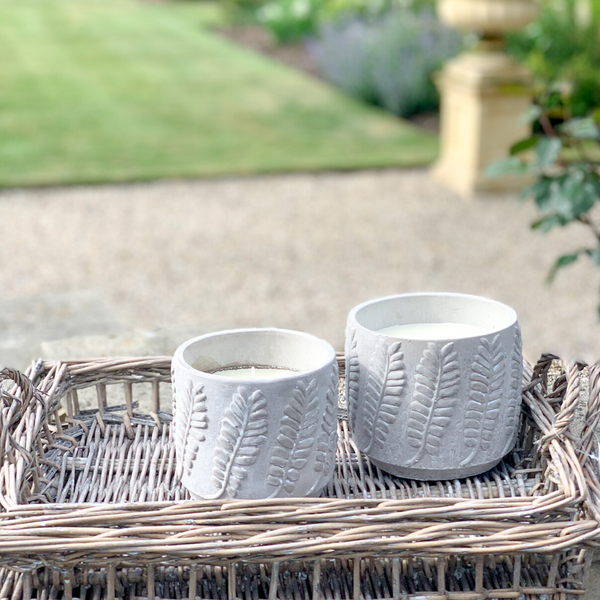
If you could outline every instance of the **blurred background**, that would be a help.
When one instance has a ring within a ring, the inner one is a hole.
[[[34,357],[77,358],[103,355],[170,354],[184,339],[221,328],[275,326],[312,332],[342,349],[346,315],[355,304],[383,295],[419,291],[451,291],[485,295],[514,306],[522,323],[525,355],[533,361],[544,351],[595,362],[600,356],[599,286],[596,218],[598,114],[600,103],[599,1],[541,0],[535,18],[504,35],[504,51],[531,74],[532,138],[513,150],[512,167],[520,150],[537,153],[533,187],[520,200],[518,191],[464,197],[429,174],[440,148],[440,95],[434,81],[443,67],[463,52],[482,52],[478,32],[442,22],[431,0],[0,0],[0,364],[22,368]],[[584,161],[547,138],[567,136]],[[444,117],[449,123],[460,107],[448,107]],[[552,267],[560,271],[551,285],[545,280]]]

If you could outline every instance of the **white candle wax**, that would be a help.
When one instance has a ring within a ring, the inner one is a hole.
[[[416,340],[437,340],[456,339],[484,335],[490,332],[482,327],[461,323],[417,323],[401,325],[395,325],[378,330],[379,332],[388,336]]]
[[[282,377],[291,375],[297,372],[289,369],[264,367],[246,366],[248,367],[230,368],[225,368],[214,372],[213,374],[235,378],[269,379],[276,379]]]

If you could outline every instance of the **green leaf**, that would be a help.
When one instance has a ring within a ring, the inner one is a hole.
[[[598,128],[592,117],[587,117],[583,118],[574,118],[562,125],[560,129],[565,134],[577,139],[594,139],[598,138]]]
[[[529,170],[529,166],[516,156],[510,156],[510,157],[499,159],[489,164],[485,170],[485,175],[491,178],[500,177],[509,174],[521,174],[525,173]]]
[[[519,123],[522,124],[532,123],[538,119],[542,115],[542,110],[540,106],[535,104],[532,104],[523,115],[519,118]]]
[[[574,220],[579,216],[592,208],[599,196],[598,189],[590,175],[580,170],[575,170],[567,174],[552,179],[545,193],[541,191],[536,198],[536,204],[542,212],[549,214],[558,214],[564,220],[564,224]]]
[[[520,197],[524,199],[530,196],[533,196],[537,203],[538,199],[545,197],[548,192],[548,190],[553,179],[545,176],[542,176],[536,181],[529,185],[520,192]]]
[[[593,171],[595,172],[587,173],[587,182],[595,192],[597,197],[600,198],[600,177],[597,172]]]
[[[521,140],[513,145],[510,149],[510,154],[511,156],[534,147],[536,145],[539,138],[538,136],[532,136],[532,137]]]
[[[549,178],[548,186],[544,193],[541,191],[535,198],[536,206],[544,213],[556,213],[565,214],[570,209],[570,203],[568,199],[564,197],[563,190],[563,185],[566,175],[562,175],[554,178]]]
[[[538,167],[543,168],[551,165],[556,161],[562,148],[562,141],[557,137],[543,137],[538,140],[536,145],[537,163]]]
[[[582,250],[575,253],[560,256],[550,270],[547,277],[547,282],[552,282],[554,279],[558,270],[567,266],[571,264],[577,260],[581,252],[585,252]]]
[[[535,230],[538,229],[544,233],[546,233],[554,227],[567,225],[563,218],[556,214],[551,215],[543,217],[531,224],[531,228]]]
[[[592,250],[587,250],[587,253],[595,266],[600,266],[600,245],[598,246]]]
[[[534,224],[536,228],[540,228],[545,231],[556,225],[565,225],[587,212],[594,206],[599,197],[599,189],[594,174],[588,174],[581,170],[574,170],[570,173],[553,178],[546,178],[536,182],[534,190],[536,192],[534,198],[537,205],[544,217]]]
[[[594,205],[598,197],[597,189],[589,180],[586,174],[578,171],[567,177],[564,184],[565,192],[569,196],[571,204],[571,209],[569,215],[571,219],[575,219],[579,216],[589,211]]]

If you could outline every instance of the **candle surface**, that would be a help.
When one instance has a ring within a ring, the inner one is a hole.
[[[282,368],[276,368],[256,366],[244,366],[237,368],[226,368],[215,371],[213,374],[236,378],[269,379],[274,379],[298,373],[293,370]]]
[[[416,340],[435,340],[456,339],[484,335],[490,331],[480,327],[468,324],[458,323],[417,323],[401,325],[395,325],[380,329],[379,332],[388,336]]]

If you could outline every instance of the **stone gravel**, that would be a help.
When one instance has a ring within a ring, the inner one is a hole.
[[[494,196],[465,201],[432,180],[426,170],[387,170],[346,173],[300,174],[194,181],[167,181],[137,184],[0,191],[0,300],[14,300],[31,295],[93,290],[102,297],[126,330],[142,331],[187,326],[200,332],[232,327],[275,326],[311,332],[342,349],[347,312],[357,303],[383,295],[421,291],[452,291],[484,295],[512,305],[521,317],[525,355],[532,360],[544,351],[595,362],[600,356],[600,329],[596,309],[599,299],[600,271],[584,260],[562,272],[552,286],[545,284],[546,272],[556,257],[592,240],[584,227],[575,226],[543,235],[528,229],[536,213],[530,202],[522,203],[513,196]]]
[[[348,173],[306,174],[196,181],[167,181],[145,184],[0,191],[0,305],[5,312],[0,319],[8,350],[24,357],[34,349],[14,347],[38,334],[64,337],[79,331],[89,334],[114,333],[115,326],[130,331],[169,330],[172,338],[230,327],[275,326],[303,330],[321,336],[342,350],[346,316],[351,307],[364,300],[390,294],[421,291],[453,291],[484,295],[511,304],[518,312],[523,331],[525,356],[534,361],[542,351],[553,352],[568,360],[578,358],[593,362],[600,358],[600,328],[595,308],[599,301],[600,271],[583,261],[560,274],[552,287],[545,284],[546,273],[556,256],[593,241],[584,228],[575,226],[543,236],[528,229],[536,213],[530,203],[518,202],[515,196],[490,196],[464,201],[433,181],[425,170],[391,170]],[[117,338],[120,349],[125,338],[135,350],[153,348],[158,333]],[[108,334],[106,339],[86,338],[83,343],[49,344],[48,348],[111,348]],[[594,564],[585,599],[599,598],[600,568]],[[69,293],[75,306],[70,307],[64,295]]]

